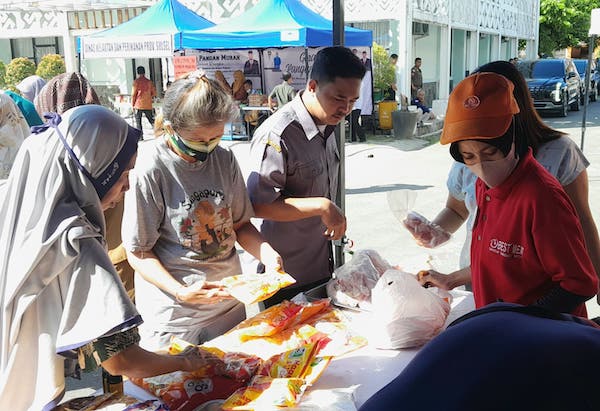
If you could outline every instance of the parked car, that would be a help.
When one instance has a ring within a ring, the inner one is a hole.
[[[550,111],[557,112],[561,116],[566,117],[569,109],[575,111],[579,111],[581,82],[580,77],[571,59],[540,59],[536,60],[525,60],[518,63],[517,67],[524,76],[528,84],[530,92],[534,101],[535,108],[539,111]]]
[[[586,86],[585,82],[586,70],[588,63],[588,59],[574,59],[573,61],[580,76],[581,80],[581,103],[584,104],[585,96]],[[598,92],[596,82],[596,73],[597,69],[595,64],[593,60],[592,61],[590,75],[590,80],[588,85],[589,93],[589,100],[594,103],[597,99],[597,94]]]

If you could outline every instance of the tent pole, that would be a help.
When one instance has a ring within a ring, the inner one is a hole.
[[[340,157],[340,162],[338,178],[338,183],[336,199],[336,203],[345,215],[345,120],[337,125],[335,133]],[[344,5],[343,0],[332,0],[333,10],[333,45],[338,46],[344,46]],[[336,268],[344,264],[344,253],[345,237],[338,241],[334,242],[335,247],[334,254],[334,262]]]
[[[309,50],[308,46],[305,46],[305,75],[306,81],[308,84],[309,78]]]
[[[591,35],[588,44],[588,63],[586,67],[585,80],[585,92],[584,99],[585,103],[584,105],[582,117],[581,136],[580,148],[583,152],[584,147],[584,143],[586,130],[586,124],[587,110],[589,103],[589,89],[588,85],[590,85],[591,66],[592,62],[593,52],[596,40],[596,35]]]

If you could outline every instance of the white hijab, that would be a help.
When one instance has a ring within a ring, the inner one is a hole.
[[[28,100],[33,103],[35,98],[40,92],[46,83],[44,79],[37,75],[33,75],[27,77],[15,86],[21,93],[22,96]]]
[[[0,180],[7,178],[9,174],[20,146],[26,137],[30,135],[29,127],[22,113],[10,96],[0,92]]]
[[[29,137],[22,145],[8,180],[0,191],[0,409],[51,409],[60,398],[64,390],[63,359],[57,353],[77,348],[102,336],[114,334],[139,324],[140,320],[108,257],[103,239],[105,224],[100,200],[93,185],[68,154],[55,129],[50,128],[40,134]],[[58,127],[82,165],[93,177],[97,177],[115,158],[125,143],[129,132],[127,123],[110,110],[97,105],[85,105],[67,111]]]

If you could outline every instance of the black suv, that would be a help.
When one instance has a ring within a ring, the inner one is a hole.
[[[527,81],[534,103],[535,108],[539,111],[557,111],[561,116],[566,117],[569,108],[574,111],[579,111],[581,83],[580,77],[574,64],[571,59],[540,59],[538,60],[527,60],[519,62],[517,67]]]

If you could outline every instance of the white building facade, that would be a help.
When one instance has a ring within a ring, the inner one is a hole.
[[[480,65],[490,61],[515,57],[519,52],[519,40],[525,44],[523,58],[535,58],[537,54],[540,0],[346,0],[344,6],[346,24],[373,30],[373,40],[399,56],[397,68],[399,91],[410,96],[410,70],[416,57],[422,58],[423,78],[428,97],[434,99],[445,99],[454,85]],[[158,70],[161,65],[146,60],[127,61],[123,59],[90,60],[78,61],[76,37],[114,26],[134,17],[153,4],[155,0],[49,0],[42,2],[26,0],[19,2],[0,0],[0,59],[6,63],[15,57],[26,56],[38,61],[43,54],[56,53],[63,55],[69,71],[81,70],[95,85],[115,86],[124,94],[130,89],[134,76],[134,66],[142,64]],[[252,0],[180,0],[183,4],[209,20],[218,23],[253,6],[257,2]],[[332,18],[332,0],[301,0],[309,7],[327,17]]]

